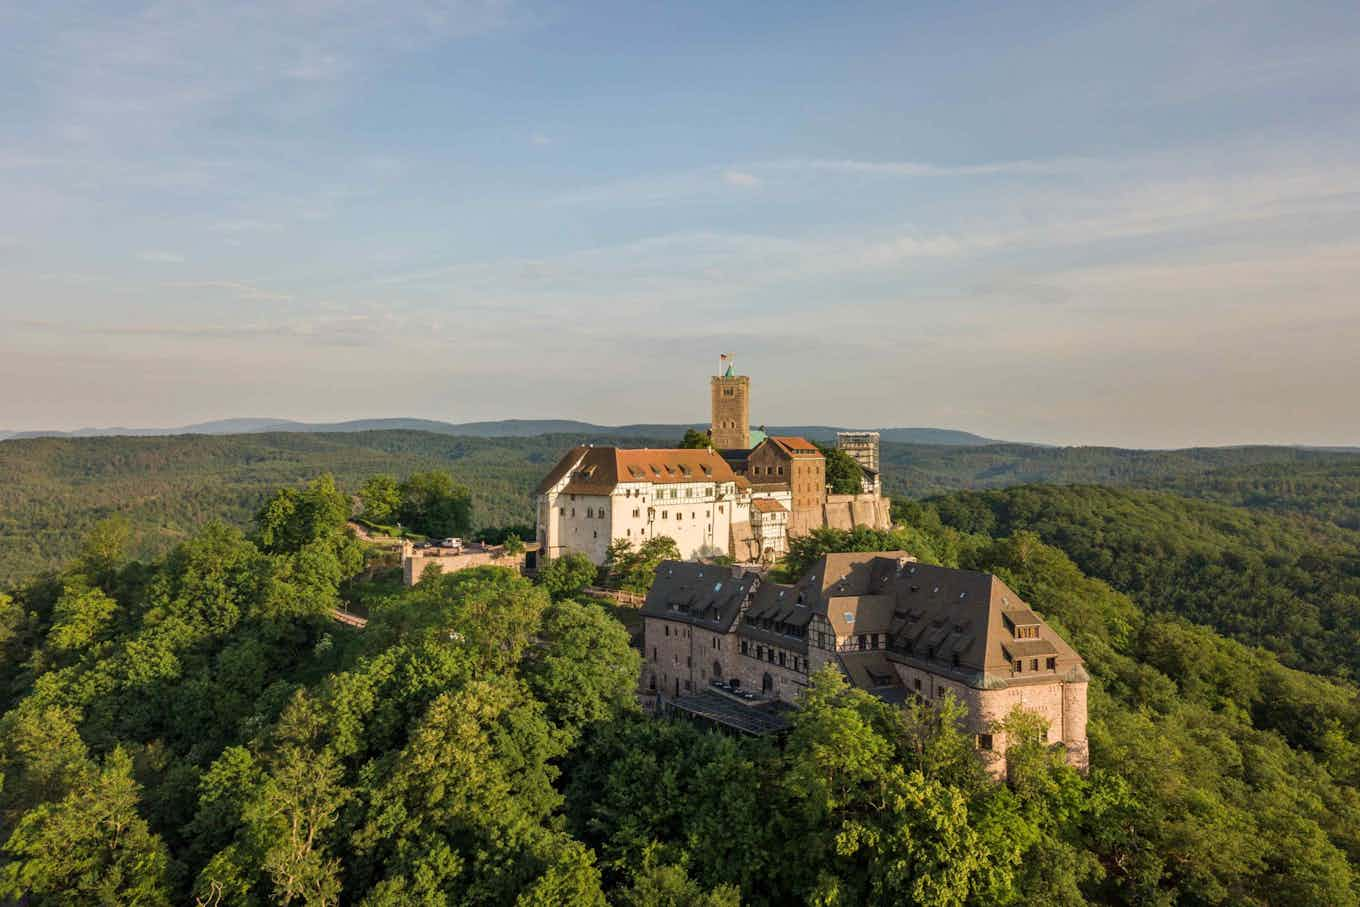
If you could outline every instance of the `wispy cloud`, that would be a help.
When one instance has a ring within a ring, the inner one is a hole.
[[[282,224],[275,221],[270,221],[248,218],[224,220],[211,224],[210,229],[217,232],[232,234],[263,232],[276,232],[282,229]]]
[[[798,160],[771,161],[763,166],[776,170],[817,172],[898,177],[945,177],[1052,174],[1072,171],[1076,167],[1089,162],[1075,159],[1004,161],[973,164],[945,164],[911,161],[841,159],[837,160]]]
[[[166,288],[173,290],[198,290],[219,291],[230,294],[241,300],[259,302],[289,302],[294,300],[294,294],[269,291],[248,283],[233,281],[175,281],[162,284]]]
[[[733,169],[723,171],[722,178],[727,185],[744,189],[757,188],[762,185],[762,180],[754,174],[748,171]]]
[[[143,262],[154,263],[181,263],[185,261],[185,257],[181,254],[175,252],[164,250],[157,250],[153,249],[139,252],[136,257]]]

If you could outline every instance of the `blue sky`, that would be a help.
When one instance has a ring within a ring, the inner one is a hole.
[[[1360,444],[1360,12],[1353,3],[1160,2],[1136,4],[390,3],[305,0],[290,3],[0,4],[0,429],[168,425],[240,415],[324,419],[406,415],[448,419],[571,417],[606,423],[702,420],[717,353],[730,350],[753,379],[756,422],[950,426],[1006,438],[1148,446],[1257,442]]]

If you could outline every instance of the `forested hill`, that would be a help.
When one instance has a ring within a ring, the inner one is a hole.
[[[491,526],[532,522],[531,490],[550,465],[575,443],[666,446],[678,442],[677,436],[612,438],[590,434],[560,434],[531,437],[475,438],[416,431],[369,431],[352,433],[281,433],[58,439],[0,440],[0,579],[17,579],[64,562],[72,546],[97,519],[116,513],[128,518],[137,534],[133,552],[143,557],[161,553],[213,517],[244,527],[271,489],[329,472],[349,491],[374,473],[403,474],[444,467],[472,491],[474,525]],[[1360,455],[1273,447],[1140,451],[1105,448],[1046,448],[1022,445],[950,446],[883,442],[883,469],[888,492],[898,498],[917,498],[952,490],[997,488],[1032,482],[1078,482],[1174,489],[1180,493],[1280,511],[1302,513],[1360,528]]]
[[[1360,903],[1360,706],[1354,685],[1284,668],[1273,655],[1173,616],[1144,610],[1027,530],[996,537],[950,529],[921,509],[918,520],[893,533],[821,531],[807,541],[830,550],[913,550],[923,561],[994,572],[1074,643],[1089,669],[1090,775],[1080,775],[1046,745],[1044,727],[1021,712],[1007,715],[1009,778],[993,784],[953,698],[893,705],[847,686],[834,669],[814,675],[783,742],[729,736],[639,714],[635,698],[641,660],[622,625],[574,586],[484,566],[405,587],[373,583],[364,564],[380,557],[344,529],[350,501],[327,477],[271,498],[251,534],[211,524],[155,562],[128,561],[116,520],[85,538],[59,576],[0,589],[0,902],[51,905],[463,904],[472,907],[620,907],[776,905],[1216,905],[1357,907]],[[331,609],[361,592],[371,609],[362,631],[329,620]]]
[[[928,500],[923,506],[952,528],[1002,537],[1026,529],[1065,551],[1086,572],[1129,594],[1147,611],[1176,614],[1277,654],[1286,665],[1341,677],[1360,678],[1360,533],[1317,521],[1248,510],[1161,493],[1090,486],[1031,485],[986,492],[963,492]]]
[[[924,446],[883,444],[883,468],[888,494],[917,498],[955,490],[1005,487],[1034,483],[1078,483],[1137,487],[1164,490],[1249,507],[1305,514],[1360,530],[1360,454],[1273,446],[1139,450],[1102,447],[1042,447],[1008,444],[969,448],[933,448]]]

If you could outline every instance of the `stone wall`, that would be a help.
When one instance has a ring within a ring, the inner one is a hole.
[[[845,530],[861,526],[882,530],[891,529],[891,498],[862,493],[854,495],[828,495],[824,505],[814,508],[795,509],[789,518],[789,537],[804,536],[823,526]]]
[[[467,550],[459,554],[426,554],[413,550],[404,551],[402,561],[404,585],[412,586],[423,578],[427,568],[435,564],[444,575],[475,567],[491,565],[505,567],[519,571],[523,570],[525,562],[524,554],[508,555],[500,548]]]
[[[937,702],[949,691],[968,708],[963,730],[970,735],[991,735],[991,759],[988,766],[993,775],[1003,777],[1006,771],[1005,754],[1009,745],[1004,732],[994,730],[994,725],[1004,720],[1016,706],[1038,715],[1048,723],[1047,741],[1051,744],[1062,744],[1068,752],[1068,763],[1084,772],[1089,766],[1089,751],[1086,736],[1086,682],[1067,682],[1057,677],[1047,683],[1016,685],[996,690],[979,690],[957,681],[899,662],[894,665],[900,680],[909,693],[914,693],[931,702]]]

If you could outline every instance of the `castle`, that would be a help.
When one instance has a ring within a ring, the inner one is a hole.
[[[878,470],[879,447],[877,433],[844,433],[837,442],[861,467],[862,481],[858,494],[830,494],[826,484],[826,455],[804,437],[766,435],[762,430],[755,445],[750,424],[750,377],[737,374],[729,356],[723,355],[720,374],[711,377],[710,449],[629,449],[578,445],[557,463],[536,489],[537,538],[542,558],[547,561],[573,551],[584,553],[596,564],[604,563],[610,544],[621,539],[637,546],[658,535],[673,538],[684,558],[730,557],[739,562],[769,563],[786,554],[788,540],[824,526],[848,529],[859,525],[883,529],[890,527],[890,501],[883,496]]]
[[[921,564],[904,551],[826,554],[793,584],[772,582],[764,568],[788,551],[788,540],[823,526],[889,528],[889,502],[881,493],[879,437],[873,432],[839,433],[836,446],[859,464],[862,485],[856,494],[830,494],[823,451],[803,437],[751,431],[749,382],[724,354],[719,373],[710,380],[712,415],[707,448],[637,449],[579,446],[565,454],[537,488],[537,542],[546,560],[579,551],[600,565],[616,539],[638,544],[663,535],[675,540],[684,560],[661,562],[642,610],[644,663],[641,696],[647,706],[744,734],[776,733],[789,727],[782,713],[797,702],[813,673],[830,665],[853,685],[889,702],[902,703],[912,696],[931,703],[951,694],[965,706],[964,724],[996,776],[1005,775],[1008,740],[998,724],[1017,708],[1038,714],[1048,723],[1048,740],[1077,768],[1087,768],[1086,701],[1088,678],[1081,657],[995,575]],[[735,567],[712,563],[718,555],[731,556]]]
[[[950,693],[967,708],[963,722],[996,777],[1006,774],[1007,734],[996,726],[1017,706],[1047,720],[1049,744],[1064,748],[1069,763],[1085,771],[1088,764],[1086,692],[1089,678],[1079,655],[1002,580],[991,574],[919,564],[906,552],[825,554],[797,583],[785,584],[765,580],[761,571],[671,560],[661,563],[644,606],[644,701],[655,710],[686,716],[736,733],[774,733],[788,727],[781,713],[797,701],[811,674],[830,664],[853,685],[889,702],[902,703],[909,697],[935,703]]]

